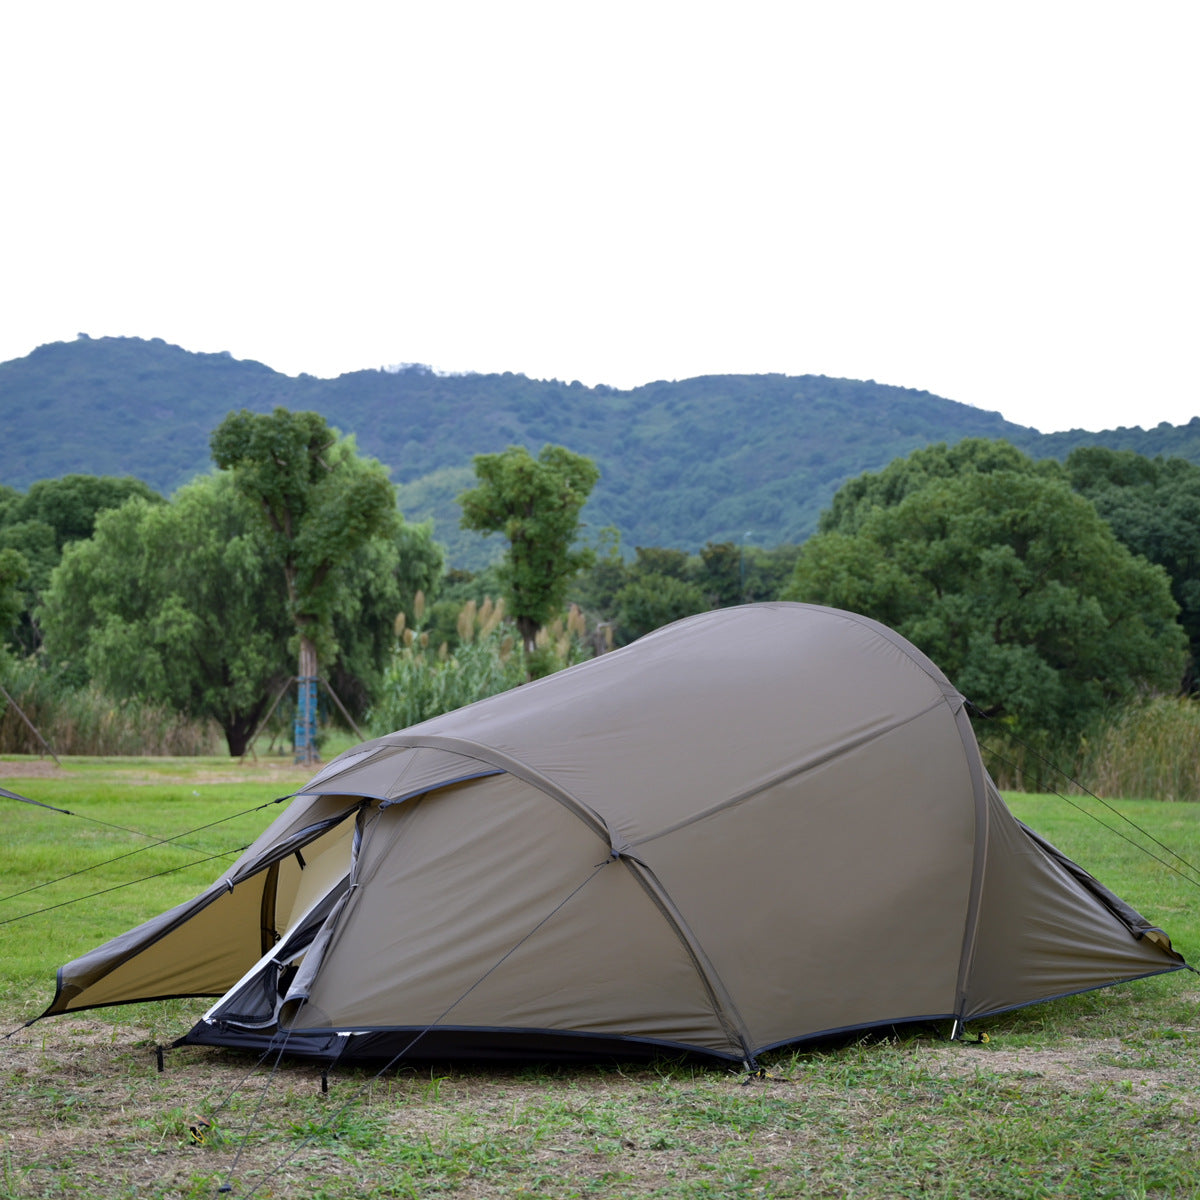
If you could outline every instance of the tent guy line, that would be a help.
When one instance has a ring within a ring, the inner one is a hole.
[[[48,879],[17,892],[0,897],[0,903],[5,902],[101,868],[160,846],[167,846],[194,851],[204,851],[203,847],[187,845],[181,839],[291,799],[292,795],[282,797],[165,838],[161,838],[130,827],[114,824],[73,811],[62,809],[18,795],[0,787],[0,795],[122,832],[148,839],[150,844],[76,870],[52,879]],[[131,881],[136,884],[195,864],[181,864],[180,866]],[[243,852],[246,846],[215,853],[209,857],[225,857]],[[101,893],[90,893],[52,907],[63,907]],[[42,909],[26,915],[31,915],[48,910]]]
[[[145,882],[214,860],[228,857],[233,854],[243,853],[248,848],[248,844],[241,847],[220,851],[186,863],[76,897],[8,918],[0,919],[0,926],[6,925],[31,917],[40,915],[90,899]]]
[[[1093,799],[1148,840],[1200,877],[1200,868],[1094,792],[1085,787],[1059,766],[1026,742],[1010,733],[1010,737],[1039,760],[1042,764]],[[1188,875],[1127,835],[1102,820],[1098,816],[1038,776],[1036,783],[1049,788],[1050,792],[1099,824],[1104,828],[1167,868],[1192,885],[1200,888],[1200,879]],[[998,762],[1015,769],[1017,764],[990,748],[987,753]],[[967,700],[968,709],[982,717],[993,720],[972,702]]]

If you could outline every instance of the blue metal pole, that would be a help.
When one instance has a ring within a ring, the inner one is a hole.
[[[298,763],[317,762],[316,735],[317,695],[317,676],[302,676],[297,679],[298,686],[296,711],[294,727],[294,761]]]

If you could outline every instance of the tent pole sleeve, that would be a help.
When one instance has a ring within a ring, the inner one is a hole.
[[[740,1048],[740,1055],[744,1060],[753,1061],[755,1057],[748,1029],[737,1007],[715,968],[687,923],[651,869],[637,858],[624,854],[619,857],[662,914],[687,952],[704,987],[713,1011],[729,1039],[731,1044]]]
[[[971,971],[975,954],[987,857],[990,821],[986,777],[965,703],[960,696],[954,710],[955,720],[967,763],[973,796],[975,827],[971,880],[956,989],[955,1020],[960,1022],[966,1010]]]
[[[522,780],[554,799],[593,830],[615,856],[627,847],[625,840],[614,835],[601,815],[548,778],[523,762],[491,747],[464,738],[438,735],[415,735],[410,737],[399,734],[388,739],[393,746],[426,747],[450,751],[495,767]]]

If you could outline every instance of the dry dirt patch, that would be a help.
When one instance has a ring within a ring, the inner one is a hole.
[[[50,760],[20,760],[0,759],[0,777],[9,778],[67,778],[70,774]]]
[[[936,1047],[926,1051],[928,1065],[938,1064],[939,1071],[946,1076],[970,1076],[983,1071],[1016,1080],[1040,1080],[1066,1093],[1077,1094],[1095,1089],[1118,1089],[1130,1096],[1146,1095],[1156,1091],[1169,1092],[1180,1105],[1192,1111],[1200,1111],[1200,1094],[1196,1093],[1193,1067],[1177,1043],[1164,1042],[1160,1051],[1141,1043],[1132,1044],[1115,1037],[1092,1039],[1072,1038],[1053,1048],[1005,1048],[993,1045]],[[1190,1030],[1182,1033],[1194,1040],[1200,1031]]]
[[[304,785],[321,766],[297,765],[284,757],[255,760],[230,760],[228,766],[190,767],[174,772],[163,767],[174,760],[164,760],[163,765],[129,762],[116,759],[104,763],[106,777],[117,778],[131,785],[145,784],[224,783],[249,782],[279,783],[284,790],[293,791]],[[69,770],[70,760],[63,767],[50,760],[0,758],[0,777],[11,780],[81,778],[78,772]]]

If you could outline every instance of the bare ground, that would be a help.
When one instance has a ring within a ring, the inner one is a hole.
[[[234,760],[205,767],[196,767],[187,760],[163,759],[162,765],[114,760],[105,763],[108,777],[117,777],[130,784],[159,783],[283,782],[294,788],[304,785],[321,766],[296,765],[283,756],[257,759]],[[76,777],[76,773],[47,759],[15,758],[0,758],[0,778],[15,779],[64,779]],[[167,765],[179,761],[181,765],[179,773],[172,773]]]

